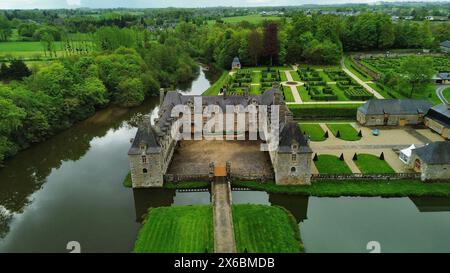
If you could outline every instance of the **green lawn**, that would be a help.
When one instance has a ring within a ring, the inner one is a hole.
[[[214,243],[212,211],[212,207],[208,205],[198,205],[194,206],[183,206],[163,207],[151,209],[140,231],[134,248],[134,252],[143,253],[203,253],[207,250],[212,253],[214,249]]]
[[[286,103],[287,102],[295,102],[294,96],[293,96],[291,88],[286,86],[282,86],[284,87],[282,88],[284,95]]]
[[[367,154],[358,154],[357,156],[357,160],[353,160],[361,172],[365,174],[387,173],[395,173],[395,172],[388,163],[384,160],[380,160],[378,156]]]
[[[301,80],[297,72],[293,71],[288,72],[290,73],[294,81],[301,81]]]
[[[325,135],[324,137],[325,133],[319,124],[299,124],[300,131],[303,133],[306,133],[309,137],[311,141],[322,141],[326,140]]]
[[[123,186],[129,188],[133,187],[132,186],[131,173],[130,171],[124,179],[123,182]]]
[[[229,72],[228,71],[224,71],[219,79],[204,92],[201,94],[204,96],[213,96],[218,95],[219,92],[221,87],[223,86],[229,74]]]
[[[313,181],[311,186],[299,185],[277,185],[273,182],[263,183],[251,181],[239,181],[233,182],[233,185],[239,187],[247,187],[251,189],[266,191],[270,193],[277,193],[296,194],[309,196],[328,197],[351,196],[377,196],[392,197],[415,196],[429,196],[450,197],[450,183],[425,183],[418,180],[375,180],[365,181],[351,180],[335,181],[329,180],[327,181]]]
[[[445,98],[447,101],[448,102],[450,103],[450,87],[449,87],[445,89],[444,88],[443,94]]]
[[[318,155],[318,160],[314,162],[320,174],[352,174],[352,172],[345,162],[340,160],[339,157],[332,155]]]
[[[287,211],[281,207],[260,205],[245,204],[241,205],[233,205],[232,210],[237,251],[241,253],[246,251],[250,253],[294,253],[303,252],[303,248],[301,244],[299,229],[294,217]]]
[[[354,141],[362,139],[360,138],[362,137],[358,136],[358,131],[357,131],[349,124],[336,124],[328,123],[327,126],[333,134],[333,135],[343,140],[350,141]],[[340,136],[338,137],[338,131]]]

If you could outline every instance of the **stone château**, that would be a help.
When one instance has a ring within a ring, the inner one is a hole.
[[[251,105],[265,105],[269,107],[273,105],[279,105],[279,135],[277,149],[268,152],[273,170],[273,178],[277,184],[310,184],[311,172],[311,160],[312,154],[307,137],[301,133],[293,119],[292,114],[284,102],[283,95],[276,86],[262,94],[252,95],[246,93],[242,95],[227,95],[226,91],[220,96],[205,96],[183,95],[177,92],[171,91],[166,94],[162,91],[160,98],[160,106],[158,116],[153,125],[148,121],[143,123],[138,130],[128,153],[132,180],[134,188],[161,187],[167,179],[166,175],[173,156],[181,142],[172,137],[171,130],[176,120],[170,114],[175,105],[185,105],[193,109],[195,97],[202,97],[202,108],[212,105],[220,106],[224,113],[226,106],[233,105],[237,111]],[[245,131],[249,129],[248,118],[245,118]],[[271,119],[267,118],[267,124],[271,126]],[[237,175],[236,179],[243,179]],[[207,140],[204,145],[209,145]],[[203,162],[209,165],[210,162]]]

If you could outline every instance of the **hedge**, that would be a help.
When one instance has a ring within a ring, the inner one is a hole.
[[[363,104],[303,104],[301,105],[289,105],[289,108],[293,114],[295,118],[300,119],[333,119],[337,118],[346,119],[355,119],[356,117],[357,108]]]

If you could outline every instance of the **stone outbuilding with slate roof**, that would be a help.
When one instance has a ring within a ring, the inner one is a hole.
[[[440,43],[441,52],[442,51],[447,53],[450,52],[450,41],[448,40],[445,41]]]
[[[202,105],[200,109],[205,110],[205,108],[213,105],[220,108],[225,112],[227,107],[232,106],[238,112],[250,105],[265,105],[269,108],[278,104],[279,108],[279,135],[277,149],[269,152],[270,158],[275,176],[275,183],[280,184],[310,184],[312,151],[309,146],[309,142],[306,136],[302,134],[290,111],[283,100],[283,95],[276,86],[259,95],[237,95],[229,96],[225,94],[221,96],[205,96],[183,95],[177,92],[170,92],[160,95],[161,100],[158,117],[152,126],[148,121],[139,128],[128,152],[133,188],[162,187],[174,152],[179,142],[172,137],[171,131],[176,119],[171,116],[172,109],[177,105],[182,105],[190,107],[192,116],[200,97]],[[245,130],[248,131],[249,125],[248,118],[245,118]],[[270,117],[267,121],[268,129],[271,125]],[[263,135],[269,135],[265,131]]]
[[[424,122],[424,116],[433,105],[427,100],[409,99],[371,99],[357,109],[357,119],[360,124],[367,126],[378,126],[382,125],[395,126],[416,125]]]
[[[431,143],[419,148],[413,149],[410,162],[410,167],[416,171],[421,173],[421,178],[423,181],[430,180],[450,180],[450,141],[440,141]]]
[[[234,57],[233,61],[232,62],[232,66],[231,64],[232,69],[241,69],[241,65],[240,61],[238,57]]]
[[[432,107],[428,112],[425,117],[425,125],[435,132],[439,134],[445,139],[450,139],[450,104],[448,103],[446,104],[440,104]]]

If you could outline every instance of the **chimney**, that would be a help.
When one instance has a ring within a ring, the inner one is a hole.
[[[165,93],[164,92],[164,88],[160,88],[160,106],[161,106],[164,100]]]
[[[225,88],[227,87],[223,88],[223,93],[222,91],[223,95],[223,98],[226,99],[227,97],[227,88]]]

